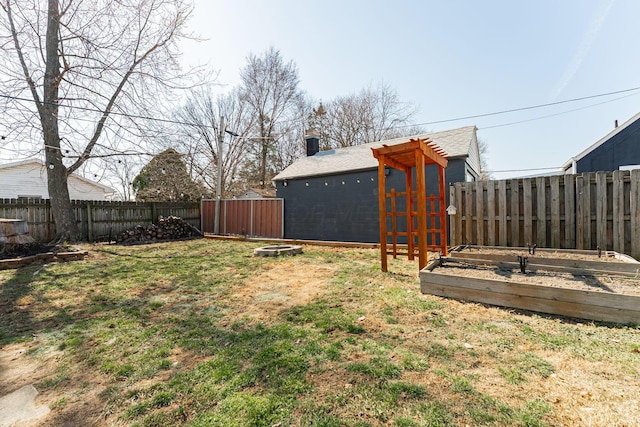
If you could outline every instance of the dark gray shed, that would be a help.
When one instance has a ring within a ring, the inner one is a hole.
[[[414,138],[429,138],[447,153],[448,165],[445,171],[446,182],[451,183],[477,180],[480,175],[480,160],[475,125],[439,132],[427,133],[332,150],[317,152],[312,148],[318,140],[310,140],[311,149],[308,156],[298,159],[274,178],[277,196],[284,199],[284,210],[285,238],[332,241],[379,242],[378,198],[377,193],[377,160],[373,157],[371,149],[402,143]],[[389,168],[387,175],[387,192],[394,188],[402,192],[405,186],[404,173]],[[427,193],[438,195],[436,168],[427,167]]]

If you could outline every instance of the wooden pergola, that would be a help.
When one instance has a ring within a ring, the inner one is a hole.
[[[447,165],[446,153],[429,139],[411,139],[405,143],[372,149],[373,155],[378,161],[378,185],[380,229],[381,270],[387,272],[387,256],[390,252],[395,258],[397,254],[397,236],[407,236],[407,256],[413,261],[416,248],[415,240],[417,236],[417,249],[419,261],[419,269],[423,269],[428,264],[428,250],[439,250],[445,257],[447,254],[445,180],[444,171]],[[393,188],[390,193],[386,193],[386,175],[385,170],[386,166],[405,172],[405,192],[397,192]],[[427,196],[427,188],[425,167],[429,165],[438,165],[438,195]],[[406,212],[397,212],[395,197],[405,197]],[[406,231],[398,231],[396,218],[406,216]],[[392,240],[392,252],[387,251],[387,240],[390,235]],[[387,230],[387,217],[391,217],[391,231]],[[391,199],[390,212],[387,211],[387,196]],[[431,217],[430,228],[427,228],[427,217]],[[413,172],[414,168],[416,174],[414,187]],[[431,235],[431,245],[428,244],[428,235]],[[415,229],[415,219],[417,219],[417,229]],[[418,207],[414,211],[414,204]]]

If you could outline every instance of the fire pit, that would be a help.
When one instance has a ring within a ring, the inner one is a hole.
[[[294,255],[302,253],[302,247],[295,245],[272,245],[254,249],[254,256],[271,256],[273,257],[283,255]]]

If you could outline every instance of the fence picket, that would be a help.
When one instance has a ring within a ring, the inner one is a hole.
[[[586,173],[579,175],[571,175],[489,181],[482,183],[460,183],[455,185],[455,199],[462,208],[453,220],[458,226],[450,237],[456,244],[471,243],[518,247],[528,243],[536,243],[540,247],[590,249],[610,249],[640,258],[640,171],[617,171],[612,173]]]
[[[550,194],[551,196],[550,201],[551,223],[550,237],[551,239],[550,246],[554,248],[561,248],[561,227],[560,204],[560,176],[551,176],[549,180],[550,182]]]
[[[624,253],[625,248],[624,217],[624,173],[621,171],[614,171],[613,174],[612,190],[613,194],[613,250],[620,253]]]
[[[537,177],[535,181],[536,183],[536,199],[537,203],[536,210],[536,242],[539,247],[547,247],[546,232],[546,193],[545,177]]]
[[[511,201],[510,205],[511,209],[511,246],[521,246],[523,242],[521,242],[520,235],[520,226],[519,203],[519,180],[515,179],[512,179],[508,182],[510,183],[511,197]]]
[[[155,208],[160,215],[164,216],[177,215],[196,227],[200,227],[200,204],[195,202],[157,203],[101,201],[81,201],[73,200],[72,206],[78,226],[84,239],[91,241],[111,238],[123,231],[130,229],[137,225],[150,224],[154,221],[150,214]],[[55,225],[51,212],[49,199],[0,199],[0,217],[21,219],[27,221],[30,235],[37,241],[44,242],[53,240],[56,234]]]
[[[499,232],[499,246],[507,246],[508,242],[507,221],[507,207],[508,209],[507,200],[506,180],[499,180],[498,183],[498,218],[499,224],[498,228]]]
[[[487,245],[494,246],[496,241],[495,236],[496,236],[495,229],[495,216],[496,218],[495,209],[495,181],[486,181],[487,195]]]
[[[523,198],[524,220],[524,239],[527,244],[533,244],[533,236],[532,231],[533,223],[533,209],[532,186],[532,180],[528,178],[523,179]]]
[[[484,245],[484,214],[485,216],[484,207],[484,193],[483,189],[484,183],[483,181],[477,181],[475,186],[476,194],[476,231],[477,229],[476,238],[476,243],[479,245]]]

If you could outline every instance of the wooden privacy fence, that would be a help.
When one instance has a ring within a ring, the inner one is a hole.
[[[458,209],[450,222],[450,244],[455,245],[466,244],[512,246],[536,245],[540,247],[577,249],[599,249],[629,254],[640,260],[640,170],[607,173],[603,172],[543,177],[458,183],[450,187],[450,202]]]
[[[284,199],[270,198],[266,199],[221,199],[219,225],[219,234],[234,235],[241,235],[251,237],[284,238]],[[202,232],[209,233],[214,233],[215,210],[216,200],[202,200]]]
[[[136,202],[90,201],[72,201],[72,205],[78,225],[84,239],[88,241],[105,240],[138,225],[157,223],[158,217],[179,216],[195,227],[200,227],[200,202],[156,202],[152,203]],[[0,199],[0,217],[26,220],[29,226],[30,235],[36,240],[42,242],[50,241],[55,237],[56,231],[48,199]]]

